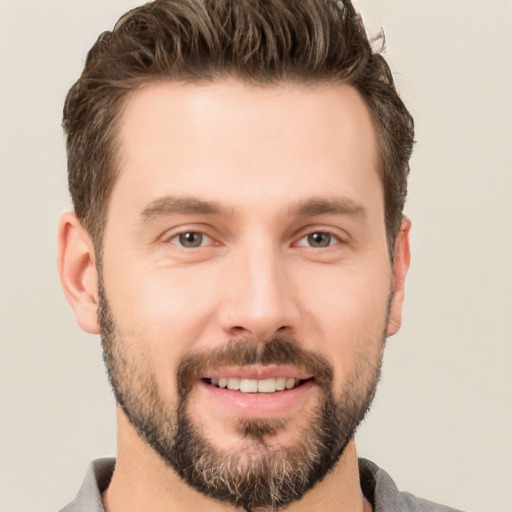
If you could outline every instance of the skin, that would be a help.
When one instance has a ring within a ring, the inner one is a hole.
[[[177,401],[173,378],[180,360],[192,350],[209,350],[238,338],[261,344],[276,334],[293,336],[307,349],[323,355],[333,364],[335,397],[347,383],[348,375],[362,357],[374,362],[380,356],[383,332],[389,337],[400,328],[405,278],[409,264],[409,221],[405,219],[396,240],[394,262],[390,261],[385,232],[383,189],[377,170],[376,138],[369,113],[357,91],[347,85],[301,85],[286,83],[270,87],[257,87],[226,81],[204,84],[152,83],[131,95],[121,119],[119,139],[121,171],[110,200],[103,246],[103,274],[105,291],[117,325],[121,327],[129,356],[136,360],[144,354],[156,378],[160,395],[171,408]],[[228,506],[212,501],[187,486],[137,434],[122,411],[118,408],[118,459],[112,482],[103,499],[108,511],[153,510],[235,510]],[[81,327],[89,333],[100,333],[97,314],[98,288],[94,245],[72,212],[62,216],[59,231],[59,267],[63,288]],[[335,469],[299,501],[288,506],[287,511],[368,511],[359,484],[356,448],[352,439]],[[233,425],[233,405],[212,398],[197,384],[191,394],[191,417],[206,426],[219,449],[238,449],[243,442]],[[267,441],[272,447],[293,445],[295,433],[308,421],[308,413],[318,401],[318,391],[314,387],[291,405],[265,415],[288,420],[286,428]],[[203,244],[196,248],[181,248],[178,235],[184,232],[204,233]],[[217,213],[185,210],[182,199],[214,203]],[[330,233],[330,246],[312,247],[307,235],[317,232]],[[313,200],[325,206],[307,211]],[[263,415],[248,408],[247,417]],[[337,206],[330,212],[325,208],[326,203]]]

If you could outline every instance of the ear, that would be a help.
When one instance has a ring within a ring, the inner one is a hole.
[[[100,332],[97,312],[98,302],[98,287],[94,247],[89,234],[83,227],[73,212],[67,212],[60,218],[58,230],[58,249],[57,264],[63,291],[74,312],[78,324],[85,331],[92,334],[96,334]]]
[[[409,219],[404,217],[395,241],[392,282],[392,294],[386,335],[391,336],[397,333],[401,326],[402,320],[402,310],[404,298],[406,276],[410,263],[410,254],[409,235],[411,227],[411,223]]]

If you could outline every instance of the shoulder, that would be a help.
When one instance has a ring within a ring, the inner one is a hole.
[[[81,487],[75,499],[59,512],[104,512],[104,509],[101,497],[102,492],[108,487],[114,470],[115,463],[115,459],[111,458],[102,458],[94,461],[90,464],[87,471]]]
[[[365,459],[359,459],[359,467],[361,487],[366,498],[372,503],[374,512],[462,512],[462,511],[417,497],[407,492],[400,492],[389,474],[370,461]]]

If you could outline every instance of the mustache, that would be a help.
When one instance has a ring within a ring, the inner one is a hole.
[[[274,337],[266,342],[257,342],[242,339],[230,341],[226,344],[210,351],[194,351],[186,355],[179,364],[176,377],[178,393],[182,398],[189,393],[195,381],[207,372],[228,366],[271,365],[285,365],[295,367],[312,375],[316,384],[326,391],[331,389],[334,373],[332,364],[322,355],[302,348],[298,340],[290,337]]]

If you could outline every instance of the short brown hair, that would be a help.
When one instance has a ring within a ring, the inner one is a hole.
[[[101,247],[109,199],[118,172],[116,154],[117,122],[128,94],[149,82],[167,80],[195,82],[233,77],[245,82],[265,85],[285,81],[307,83],[334,82],[350,84],[358,90],[369,108],[375,127],[379,146],[380,174],[384,188],[386,230],[391,253],[402,218],[414,135],[413,120],[396,91],[390,69],[379,51],[374,51],[359,16],[349,0],[165,0],[157,0],[127,12],[110,32],[104,32],[89,51],[82,75],[69,91],[64,108],[63,125],[67,138],[68,172],[69,188],[77,217],[90,233],[98,251]]]

